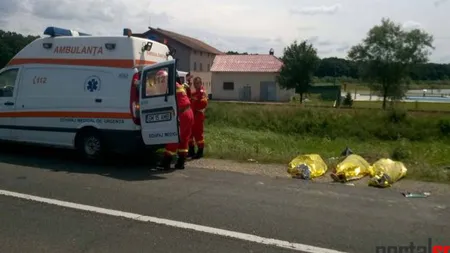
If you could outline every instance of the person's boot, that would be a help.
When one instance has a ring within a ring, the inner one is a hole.
[[[198,148],[198,150],[194,157],[194,159],[199,159],[203,158],[204,154],[204,148]]]
[[[175,169],[180,170],[184,170],[185,168],[185,161],[186,157],[182,156],[179,156],[177,162],[175,166]]]
[[[195,147],[193,146],[189,146],[188,154],[187,156],[188,158],[192,158],[196,155],[195,152]]]
[[[168,170],[172,169],[169,167],[171,167],[172,157],[168,156],[164,156],[161,162],[158,167],[159,167],[163,170]]]

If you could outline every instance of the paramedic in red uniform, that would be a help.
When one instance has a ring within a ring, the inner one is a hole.
[[[194,159],[199,159],[203,157],[204,147],[204,128],[205,112],[208,102],[207,95],[202,84],[202,79],[199,77],[194,77],[194,86],[195,90],[191,94],[191,102],[192,108],[194,112],[194,123],[191,137],[189,140],[189,152],[188,156]],[[198,149],[196,154],[195,151],[195,143]]]
[[[192,76],[189,71],[186,76],[186,81],[183,85],[189,98],[191,98],[191,90],[192,82],[191,84]]]
[[[165,170],[170,170],[170,167],[173,156],[178,153],[178,158],[177,162],[175,166],[176,169],[185,169],[185,162],[188,152],[188,145],[194,121],[194,117],[193,112],[191,108],[191,104],[183,85],[177,82],[176,85],[176,98],[178,110],[179,133],[180,142],[178,143],[166,144],[164,156],[161,166]],[[163,75],[167,76],[167,71],[163,71]]]

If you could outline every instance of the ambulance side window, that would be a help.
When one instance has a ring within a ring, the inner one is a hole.
[[[142,80],[142,97],[145,98],[153,97],[164,96],[168,93],[171,93],[169,84],[171,80],[168,79],[171,78],[172,74],[169,68],[165,67],[167,68],[162,68],[148,71],[144,73],[144,80]]]
[[[0,97],[13,97],[14,91],[14,89],[19,69],[10,69],[0,73]]]

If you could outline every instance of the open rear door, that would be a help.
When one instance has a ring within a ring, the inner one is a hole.
[[[143,140],[146,145],[155,145],[179,142],[179,132],[177,104],[176,97],[176,60],[171,60],[166,62],[155,64],[144,68],[142,72],[140,90],[140,114]]]

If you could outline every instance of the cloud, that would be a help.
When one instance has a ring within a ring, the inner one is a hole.
[[[0,3],[0,13],[4,14],[15,13],[20,9],[21,5],[20,1],[14,0],[1,0]]]
[[[346,43],[342,44],[335,49],[336,52],[346,52],[350,49],[350,45],[348,44],[344,44]]]
[[[441,7],[438,11],[432,4],[437,1],[436,6],[444,4],[444,0],[434,0],[428,1],[414,0],[414,4],[409,4],[413,0],[403,1],[371,0],[307,0],[297,1],[291,0],[269,1],[247,0],[133,0],[133,5],[124,0],[0,0],[0,29],[26,34],[41,35],[47,26],[55,26],[77,30],[95,35],[121,35],[124,27],[130,28],[137,33],[145,32],[149,25],[173,31],[200,39],[223,51],[233,50],[243,52],[267,54],[270,48],[274,48],[276,56],[282,54],[284,48],[294,41],[309,38],[321,53],[327,53],[331,56],[345,57],[347,45],[357,44],[373,25],[377,25],[383,16],[387,15],[394,20],[401,20],[420,12],[420,22],[426,25],[426,29],[435,36],[436,40],[443,41],[433,53],[432,60],[439,61],[442,56],[450,53],[450,43],[442,39],[450,37],[450,32],[442,24],[442,20],[446,20],[448,14]],[[405,27],[419,27],[417,21],[405,22]],[[360,10],[370,9],[371,16]],[[187,11],[186,6],[196,7]],[[343,5],[351,1],[351,5]],[[325,19],[321,15],[328,15]],[[314,3],[309,5],[304,2]]]
[[[316,28],[312,26],[301,26],[297,28],[300,32],[313,30]]]
[[[423,27],[421,23],[414,21],[410,20],[403,23],[403,28],[406,29],[410,30],[411,29],[421,29]]]
[[[65,0],[33,0],[29,2],[30,13],[41,18],[47,19],[68,20],[76,20],[79,22],[84,22],[88,21],[93,22],[97,21],[110,22],[114,21],[116,19],[121,19],[127,12],[127,7],[124,2],[117,0],[112,0],[108,1],[102,0],[85,0],[79,3],[79,1]]]
[[[318,6],[314,6],[306,7],[295,10],[290,10],[291,14],[304,15],[311,15],[326,14],[331,15],[337,13],[342,7],[342,5],[340,4],[333,4],[335,5],[325,6],[326,5]]]
[[[320,36],[312,36],[307,39],[308,42],[311,43],[315,46],[328,46],[333,45],[336,43],[331,40],[323,40],[318,37]]]
[[[445,55],[447,56],[440,57],[438,61],[440,63],[449,63],[450,61],[450,55]]]
[[[435,8],[436,7],[438,7],[443,4],[447,2],[447,0],[438,0],[434,1]]]

